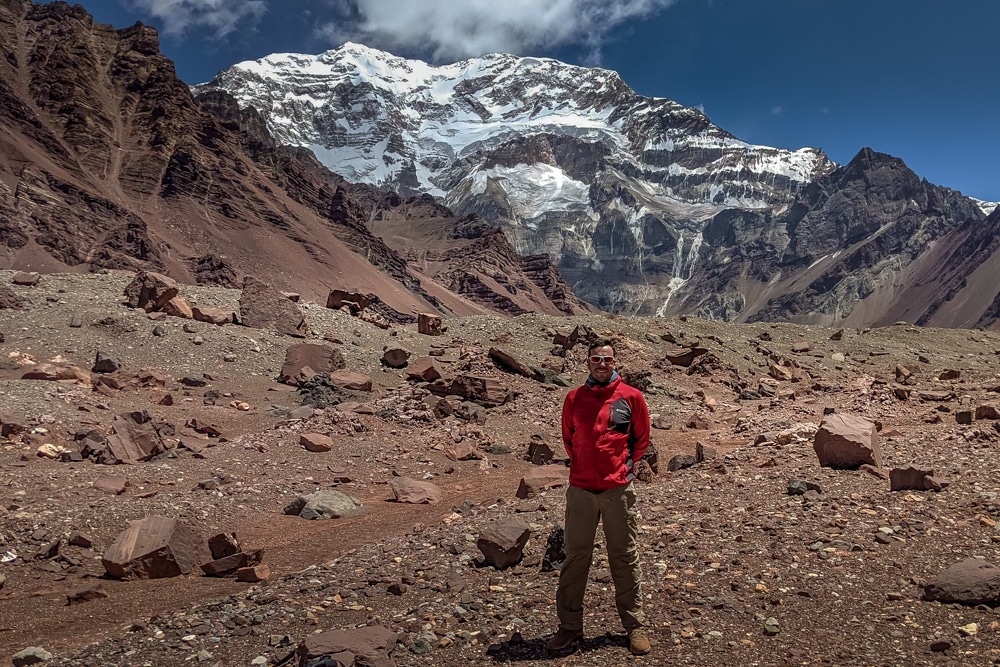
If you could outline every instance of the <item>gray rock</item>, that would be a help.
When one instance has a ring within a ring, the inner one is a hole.
[[[966,559],[947,568],[926,584],[923,599],[929,601],[937,601],[947,603],[956,603],[973,606],[982,604],[992,606],[1000,605],[1000,567],[982,559]]]
[[[116,357],[108,353],[99,350],[96,355],[96,359],[91,372],[98,373],[112,373],[121,368],[121,363]]]
[[[53,655],[44,649],[39,647],[28,647],[12,656],[13,667],[22,667],[46,662],[52,659]]]
[[[301,496],[285,508],[284,514],[293,514],[309,520],[333,519],[360,515],[365,511],[360,501],[352,497],[330,489],[321,489],[307,496]]]

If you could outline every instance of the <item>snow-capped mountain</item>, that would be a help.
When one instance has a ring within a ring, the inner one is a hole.
[[[857,239],[849,234],[850,221],[823,218],[828,247],[797,237],[806,190],[829,178],[845,187],[841,172],[862,178],[847,183],[884,210],[865,217],[890,225],[897,195],[865,191],[877,185],[861,176],[865,169],[882,169],[882,155],[862,151],[864,166],[839,168],[817,149],[786,150],[748,144],[711,123],[703,113],[668,100],[637,95],[611,70],[575,67],[555,60],[496,54],[439,67],[400,58],[355,43],[319,55],[281,54],[234,65],[194,91],[225,89],[241,104],[260,110],[278,143],[309,147],[327,167],[349,179],[412,195],[427,192],[459,214],[476,214],[503,229],[520,254],[549,254],[580,297],[609,310],[642,314],[688,312],[742,321],[775,307],[772,301],[806,285],[790,281],[790,263],[819,273]],[[941,197],[910,193],[918,209],[948,199],[942,210],[921,210],[921,215],[946,218],[938,227],[986,216],[971,200],[948,190]],[[840,289],[831,301],[802,315],[814,321],[846,321],[855,305],[871,293],[865,280],[862,287]],[[825,190],[814,206],[827,207],[840,195]],[[899,262],[888,262],[882,270],[900,270]]]

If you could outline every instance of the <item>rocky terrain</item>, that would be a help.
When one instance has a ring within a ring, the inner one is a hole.
[[[727,324],[691,317],[649,318],[544,315],[447,317],[440,335],[420,334],[416,323],[390,325],[307,300],[295,304],[305,322],[303,336],[276,333],[283,322],[267,327],[217,324],[130,307],[125,292],[136,276],[124,271],[34,276],[0,272],[0,664],[31,664],[25,649],[54,666],[306,665],[291,653],[333,630],[349,631],[361,664],[406,665],[530,664],[835,665],[1000,664],[1000,585],[983,586],[980,598],[963,604],[926,600],[944,569],[972,557],[999,563],[1000,335],[989,331],[927,328],[904,322],[881,328],[840,330],[792,324]],[[565,654],[547,655],[543,642],[554,629],[555,574],[548,565],[549,541],[563,510],[561,453],[558,418],[563,394],[585,378],[585,341],[593,334],[615,339],[623,377],[644,389],[653,416],[656,471],[642,473],[640,539],[652,654],[633,660],[618,625],[606,559],[599,544],[587,598],[586,639]],[[262,549],[261,561],[248,576],[202,576],[199,570],[168,578],[113,579],[106,564],[128,522],[158,516],[179,521],[203,542],[176,553],[206,553],[209,537],[234,533],[245,555]],[[880,451],[878,463],[855,469],[822,468],[814,446],[820,425],[839,417],[866,420]],[[371,380],[371,391],[339,387],[296,370],[303,388],[279,381],[289,348],[306,342],[338,349],[346,368]],[[143,462],[114,464],[109,443],[123,441],[122,419],[145,410],[164,448]],[[204,313],[237,313],[243,322],[260,316],[248,294],[235,289],[180,285],[183,301]],[[311,521],[285,512],[297,497],[335,490],[361,502],[360,515]],[[490,379],[463,401],[441,391],[456,377]],[[891,491],[890,472],[912,465],[921,471],[905,488]],[[393,349],[409,351],[404,367],[392,368]],[[516,533],[515,545],[490,533],[502,529]],[[515,563],[499,566],[495,541]],[[445,380],[427,383],[429,368],[437,368]]]

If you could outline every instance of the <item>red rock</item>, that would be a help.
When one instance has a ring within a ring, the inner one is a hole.
[[[234,312],[212,307],[197,305],[192,305],[192,318],[197,321],[205,322],[213,325],[222,326],[234,322]]]
[[[300,383],[295,379],[302,369],[306,367],[312,369],[314,373],[327,373],[345,368],[346,363],[342,354],[339,349],[326,345],[305,343],[290,346],[286,351],[285,358],[278,381],[287,384],[296,385]]]
[[[264,564],[260,564],[254,566],[241,568],[237,570],[237,581],[251,583],[255,583],[267,580],[270,576],[270,570],[268,566]]]
[[[175,519],[161,516],[151,516],[140,520],[130,522],[130,527],[119,535],[112,546],[103,554],[102,563],[110,576],[120,579],[147,579],[171,577],[189,573],[202,564],[211,560],[211,555],[205,543],[194,531]]]
[[[246,569],[252,569],[262,561],[263,555],[263,550],[259,549],[251,552],[239,552],[225,556],[220,557],[208,563],[201,565],[202,571],[208,576],[220,577],[236,573],[241,570]],[[250,581],[245,578],[244,581]]]
[[[186,319],[193,319],[193,312],[190,303],[183,297],[179,296],[175,296],[164,304],[161,311],[168,316],[178,317]]]
[[[32,367],[29,371],[22,374],[21,379],[32,380],[54,381],[64,383],[74,383],[84,385],[91,385],[91,375],[77,366],[61,364],[42,363]]]
[[[372,379],[366,375],[345,369],[341,369],[329,373],[331,381],[336,385],[348,390],[370,392],[372,391]]]
[[[518,517],[511,517],[497,524],[491,525],[482,532],[477,540],[477,547],[484,556],[487,563],[499,569],[512,565],[521,559],[524,548],[531,534],[530,526]]]
[[[126,477],[111,475],[102,475],[93,482],[94,488],[112,495],[120,495],[124,493],[130,485],[129,481]]]
[[[71,605],[85,603],[93,600],[107,598],[108,594],[104,589],[101,582],[97,581],[72,590],[67,595],[67,605]]]
[[[988,419],[993,420],[1000,419],[1000,408],[994,404],[983,404],[976,408],[975,416],[976,420]]]
[[[442,318],[437,315],[425,313],[418,313],[418,333],[425,335],[436,336],[443,335],[442,322]]]
[[[12,290],[5,286],[0,286],[0,310],[8,309],[13,310],[24,310],[26,307],[26,302]]]
[[[272,330],[287,335],[302,337],[308,332],[308,325],[305,317],[299,307],[275,288],[252,276],[245,276],[239,303],[241,322],[246,326],[255,328]]]
[[[521,499],[526,499],[546,490],[562,487],[568,483],[569,473],[568,469],[554,466],[547,466],[530,470],[521,480],[515,495]]]
[[[150,396],[150,402],[155,405],[165,406],[169,406],[173,405],[173,395],[169,390],[163,389],[159,389],[152,392]]]
[[[406,366],[409,358],[413,353],[409,350],[400,346],[387,346],[383,351],[382,359],[384,363],[391,368],[402,368]]]
[[[1000,567],[982,559],[966,559],[950,566],[925,585],[923,600],[970,605],[987,605],[993,607],[1000,605]]]
[[[107,437],[107,451],[117,463],[134,463],[148,460],[166,451],[166,447],[152,423],[148,413],[143,411],[122,414],[115,417],[112,423],[113,433]]]
[[[673,365],[685,367],[690,366],[696,357],[700,356],[708,352],[708,349],[697,347],[690,347],[682,349],[667,352],[664,359]]]
[[[299,444],[309,451],[319,453],[332,451],[333,442],[331,438],[325,435],[316,433],[302,433],[299,438]]]
[[[530,378],[534,376],[534,374],[529,367],[509,353],[499,348],[491,347],[489,351],[490,358],[499,366],[503,369]]]
[[[139,271],[136,276],[125,289],[124,294],[128,300],[128,305],[133,308],[141,308],[147,311],[160,310],[167,302],[178,294],[178,286],[174,280],[164,275],[155,272]]]
[[[395,501],[400,503],[419,504],[435,504],[441,500],[442,490],[434,484],[405,477],[393,477],[390,481],[390,486]]]
[[[208,545],[213,558],[218,559],[233,555],[242,551],[239,543],[236,537],[235,533],[220,533],[209,538]]]
[[[814,437],[813,447],[818,457],[821,466],[839,469],[857,469],[862,465],[867,464],[883,468],[883,459],[874,423],[860,417],[843,414],[831,414],[823,419]]]
[[[433,357],[427,356],[421,356],[408,365],[407,370],[407,375],[411,379],[427,382],[432,382],[443,377],[441,370]]]
[[[367,308],[373,303],[366,295],[354,292],[348,292],[344,290],[334,289],[329,292],[326,307],[333,309],[340,309],[347,301],[353,313]]]
[[[939,490],[945,486],[934,478],[934,470],[918,468],[912,464],[904,468],[897,468],[889,471],[890,491],[906,490]]]
[[[342,658],[341,662],[347,665],[370,665],[374,667],[390,667],[395,664],[389,656],[396,646],[397,634],[393,631],[381,626],[368,626],[362,628],[343,630],[335,630],[309,635],[304,638],[295,652],[296,664],[301,666],[323,657]]]

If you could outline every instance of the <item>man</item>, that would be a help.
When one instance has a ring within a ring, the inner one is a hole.
[[[587,359],[590,376],[584,385],[569,392],[564,402],[562,417],[563,442],[570,459],[570,476],[566,499],[565,536],[566,560],[561,570],[556,598],[559,628],[546,644],[548,650],[559,651],[583,637],[583,602],[593,553],[597,524],[602,521],[619,616],[628,635],[630,651],[637,656],[650,652],[642,606],[641,573],[638,560],[636,494],[632,483],[634,463],[641,459],[649,446],[650,423],[647,405],[640,391],[624,383],[615,369],[615,353],[612,341],[602,339],[590,346]]]

